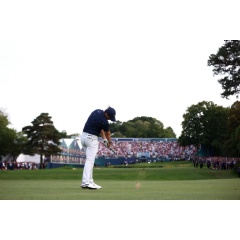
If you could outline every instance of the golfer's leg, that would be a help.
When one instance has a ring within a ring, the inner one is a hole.
[[[82,184],[86,184],[93,183],[93,170],[95,159],[98,149],[98,140],[92,140],[92,141],[86,149],[86,161],[84,167],[83,173]]]

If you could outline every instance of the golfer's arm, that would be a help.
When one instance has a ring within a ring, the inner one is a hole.
[[[107,131],[101,130],[101,134],[100,132],[102,138],[105,139],[107,139],[110,144],[111,144],[112,140],[111,142],[111,135],[110,131]]]

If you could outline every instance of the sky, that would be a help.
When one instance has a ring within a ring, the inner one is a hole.
[[[117,120],[124,122],[140,116],[152,117],[162,122],[165,128],[170,126],[178,137],[181,133],[182,116],[190,106],[202,101],[211,101],[227,108],[236,100],[233,96],[229,101],[220,97],[222,89],[207,62],[209,56],[216,53],[227,39],[239,39],[239,9],[237,0],[217,1],[167,0],[120,0],[86,0],[0,0],[0,109],[5,109],[11,122],[10,127],[20,131],[42,113],[47,112],[52,118],[55,127],[60,131],[66,130],[68,134],[81,133],[87,117],[95,109],[106,109],[109,105],[115,108]],[[203,206],[210,209],[212,215],[206,219],[201,208],[196,208],[195,201],[189,219],[184,209],[189,209],[189,202],[179,208],[179,203],[174,207],[170,202],[166,207],[155,206],[155,216],[161,216],[158,220],[163,227],[161,234],[182,234],[184,228],[178,223],[183,222],[194,229],[197,219],[188,221],[198,215],[199,220],[210,221],[206,224],[216,223],[216,227],[221,224],[222,214],[218,217],[219,211],[215,212],[217,201],[209,208],[210,201]],[[105,207],[101,201],[98,208],[93,206],[86,208],[85,217],[91,216],[90,221],[96,219],[91,226],[98,227],[109,206],[109,201]],[[103,228],[121,226],[116,217],[126,213],[114,203],[112,210],[100,231],[91,232],[94,234],[104,234]],[[77,206],[71,209],[69,203],[64,213],[72,214],[71,219],[83,215],[84,209]],[[139,218],[130,222],[134,237],[142,237],[143,231],[139,231]],[[46,212],[34,205],[29,208],[31,202],[26,202],[26,207],[20,216],[26,215],[25,209],[35,209],[29,213],[34,215],[38,209],[40,215]],[[35,215],[25,221],[34,229],[39,225]],[[133,215],[139,216],[139,207],[142,208],[142,202],[134,202],[130,210],[137,208]],[[78,233],[66,227],[59,237],[67,236]],[[142,219],[153,219],[148,214],[152,211],[142,211]],[[184,231],[184,239],[192,239],[192,235]],[[120,202],[121,206],[128,207],[131,202]],[[54,201],[50,209],[52,213],[55,205],[61,203]],[[59,216],[59,205],[52,215]],[[169,219],[171,210],[177,217]],[[57,223],[59,228],[59,218],[52,222],[50,217],[51,224]],[[152,229],[146,233],[160,234]],[[79,219],[70,224],[77,223],[76,227],[80,226]],[[164,224],[165,219],[170,220],[172,224]],[[120,236],[126,235],[125,231],[120,231]],[[171,231],[173,225],[178,231]],[[227,211],[223,214],[228,214],[235,211]],[[95,211],[89,215],[90,208]],[[184,211],[179,214],[175,214],[179,210]],[[16,203],[16,210],[21,210]],[[209,231],[215,236],[217,232]],[[12,201],[9,209],[13,209]],[[6,233],[9,232],[5,223]],[[218,216],[213,221],[212,216]],[[35,219],[30,224],[29,219]],[[167,202],[160,202],[161,206]],[[79,235],[72,239],[79,239]],[[49,207],[49,202],[44,206]]]
[[[206,65],[210,54],[216,54],[218,49],[224,44],[224,40],[239,39],[236,33],[239,28],[237,1],[192,1],[188,0],[178,1],[146,1],[138,0],[104,1],[43,0],[39,1],[25,0],[2,0],[0,4],[0,109],[4,109],[8,115],[11,123],[10,127],[20,131],[43,112],[49,113],[56,128],[60,131],[65,131],[69,134],[81,133],[88,116],[95,109],[105,109],[110,106],[116,109],[116,119],[122,122],[129,121],[136,117],[146,116],[155,118],[163,123],[164,128],[171,127],[179,138],[182,130],[181,124],[188,107],[202,101],[211,101],[220,106],[228,107],[236,101],[236,97],[232,97],[228,100],[221,97],[222,87],[217,81],[221,76],[213,76],[212,68]]]

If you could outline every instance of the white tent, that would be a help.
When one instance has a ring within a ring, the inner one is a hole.
[[[19,162],[31,162],[40,163],[40,155],[36,154],[33,156],[28,155],[20,154],[17,159],[16,161]]]
[[[80,149],[82,148],[81,141],[80,142],[80,137],[77,138],[66,138],[60,139],[60,141],[61,145],[66,147],[69,148],[71,144],[72,145],[73,143],[73,146],[71,147],[76,148],[77,148],[76,143]]]

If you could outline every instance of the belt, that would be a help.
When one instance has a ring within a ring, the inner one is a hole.
[[[96,135],[85,132],[82,133],[87,134],[87,136],[95,137],[98,138],[98,136]]]

